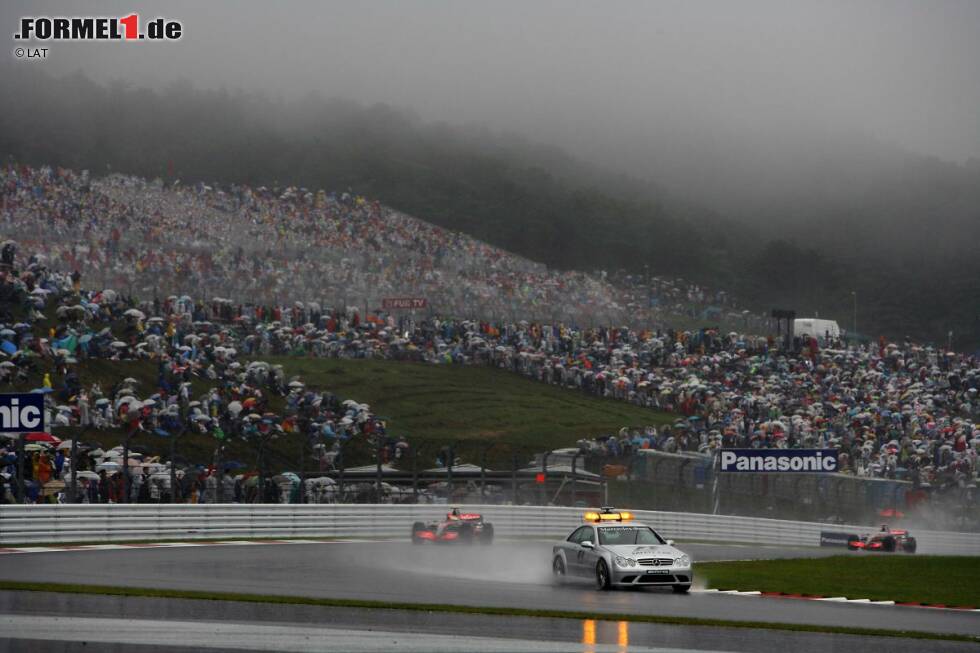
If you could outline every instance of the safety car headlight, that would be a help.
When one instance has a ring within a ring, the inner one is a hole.
[[[675,560],[675,564],[680,567],[689,567],[691,562],[688,555],[684,554]]]
[[[629,566],[633,568],[636,564],[636,560],[631,558],[630,557],[627,561]]]

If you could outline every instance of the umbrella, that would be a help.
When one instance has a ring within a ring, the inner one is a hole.
[[[11,355],[17,352],[17,346],[8,340],[3,340],[0,344],[0,349],[5,353]]]
[[[91,471],[85,470],[76,472],[77,479],[99,480],[99,475]],[[70,474],[68,476],[70,479]]]
[[[130,309],[124,312],[124,316],[142,320],[145,319],[145,314],[137,309]]]
[[[43,442],[55,444],[59,444],[62,441],[49,433],[43,432],[33,432],[27,434],[25,438],[27,442]]]

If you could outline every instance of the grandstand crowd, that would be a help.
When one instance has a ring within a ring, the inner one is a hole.
[[[674,424],[632,430],[581,444],[582,449],[617,456],[639,449],[710,454],[720,447],[839,448],[843,471],[861,476],[908,480],[923,487],[962,488],[976,484],[980,451],[980,364],[976,357],[903,341],[856,344],[806,337],[787,344],[752,334],[756,317],[738,312],[730,298],[681,282],[550,270],[462,235],[409,218],[361,197],[294,189],[187,187],[115,175],[100,179],[60,169],[8,165],[0,171],[0,231],[12,240],[1,249],[0,386],[22,386],[45,370],[38,392],[46,394],[53,426],[136,429],[168,436],[187,430],[253,442],[296,431],[320,447],[322,469],[329,469],[342,443],[353,438],[380,439],[385,459],[397,459],[410,444],[386,433],[386,425],[365,405],[310,388],[262,359],[275,356],[405,360],[444,365],[484,365],[508,370],[542,382],[676,414]],[[116,473],[124,464],[136,468],[133,497],[157,499],[166,491],[161,463],[120,461],[121,450],[86,450],[86,500],[121,500]],[[83,365],[96,360],[143,360],[157,370],[152,389],[126,378],[106,389],[84,381]],[[744,330],[669,329],[665,322],[674,313],[695,316],[705,306],[718,306],[744,320]],[[29,474],[36,490],[63,471],[65,448],[33,441]],[[181,498],[214,496],[217,479],[207,468],[182,473]],[[430,297],[430,306],[423,313],[376,308],[384,296]],[[256,501],[267,488],[230,474],[223,496]],[[12,443],[0,439],[0,462],[9,490],[15,469]],[[269,411],[269,396],[285,397],[282,411]]]

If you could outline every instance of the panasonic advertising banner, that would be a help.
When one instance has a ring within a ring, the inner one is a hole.
[[[720,472],[788,473],[832,473],[838,471],[838,449],[722,449],[720,457]]]
[[[20,433],[44,430],[44,395],[39,393],[25,393],[23,394],[0,394],[0,433]]]

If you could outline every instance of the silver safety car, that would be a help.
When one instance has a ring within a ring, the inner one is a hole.
[[[616,587],[671,587],[676,593],[687,593],[693,582],[692,562],[689,556],[673,546],[673,541],[664,539],[652,527],[633,521],[632,513],[604,508],[598,511],[584,513],[584,524],[573,530],[567,538],[553,547],[552,572],[556,582],[562,583],[571,578],[592,579],[599,591]]]

